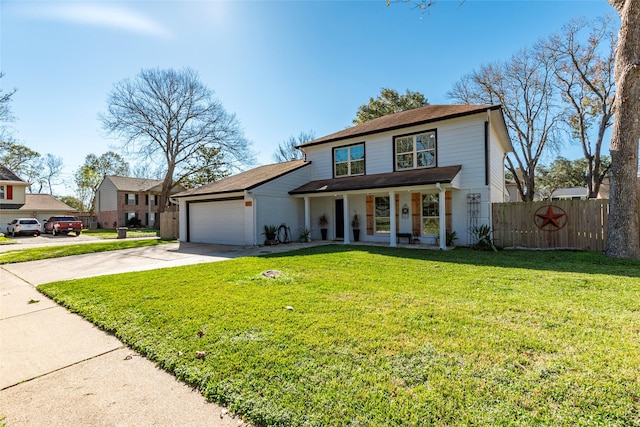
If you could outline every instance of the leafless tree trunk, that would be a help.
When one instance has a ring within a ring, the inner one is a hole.
[[[638,151],[640,135],[640,0],[609,0],[610,4],[617,10],[621,18],[615,66],[616,94],[614,105],[615,114],[610,149],[612,160],[611,170],[610,211],[605,254],[618,258],[640,258],[637,188],[638,160]]]

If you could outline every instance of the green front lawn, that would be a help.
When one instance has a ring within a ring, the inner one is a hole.
[[[0,252],[0,265],[14,263],[63,257],[67,256],[134,248],[152,246],[169,242],[155,239],[151,240],[121,240],[114,242],[105,242],[91,243],[73,244],[19,249],[2,252]]]
[[[84,229],[81,233],[105,239],[117,239],[118,235],[118,230],[114,229]],[[144,237],[158,237],[158,230],[152,229],[127,229],[127,237],[131,238]]]
[[[208,399],[223,403],[257,425],[315,426],[472,425],[615,425],[640,425],[640,261],[611,260],[598,254],[570,252],[475,252],[467,249],[441,251],[334,245],[269,256],[42,285],[39,289],[121,339],[187,383],[199,387]],[[283,273],[278,279],[263,278],[260,273],[273,268]]]

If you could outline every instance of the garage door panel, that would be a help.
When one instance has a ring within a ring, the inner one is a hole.
[[[196,243],[210,243],[236,245],[244,244],[244,200],[231,201],[192,203],[189,208],[190,241]]]

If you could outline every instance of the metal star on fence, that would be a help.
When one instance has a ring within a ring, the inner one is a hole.
[[[536,224],[539,228],[544,229],[547,225],[551,225],[557,229],[562,228],[566,222],[566,218],[564,218],[562,225],[560,220],[564,217],[566,217],[566,213],[557,207],[561,211],[557,213],[554,210],[554,206],[548,204],[546,212],[542,213],[538,213],[544,208],[539,209],[535,214],[536,218]],[[537,217],[538,219],[539,217],[542,221],[539,225]]]

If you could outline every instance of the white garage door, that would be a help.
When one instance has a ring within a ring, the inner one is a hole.
[[[190,241],[197,243],[211,243],[235,245],[244,245],[244,200],[230,201],[191,203],[189,207],[189,215]]]

